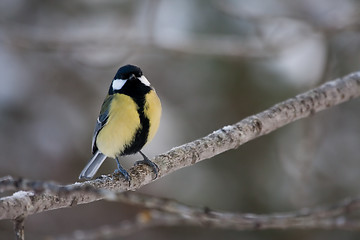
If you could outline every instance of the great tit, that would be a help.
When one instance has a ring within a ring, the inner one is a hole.
[[[114,173],[121,173],[126,180],[130,182],[130,176],[126,170],[120,165],[119,158],[121,156],[138,153],[142,154],[143,160],[135,162],[135,165],[144,164],[150,166],[157,177],[158,173],[158,166],[147,158],[141,151],[144,145],[152,140],[159,126],[161,113],[161,103],[154,89],[144,75],[139,67],[132,65],[124,65],[126,66],[120,67],[111,83],[108,93],[102,105],[100,114],[97,120],[92,139],[92,152],[93,156],[82,171],[78,179],[91,179],[107,157],[113,158],[116,160],[118,168]]]

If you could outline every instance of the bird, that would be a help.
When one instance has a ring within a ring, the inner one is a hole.
[[[98,116],[92,138],[92,157],[79,175],[79,179],[91,180],[107,157],[115,159],[117,163],[117,168],[114,173],[120,174],[130,183],[131,179],[130,175],[120,164],[119,157],[136,153],[140,153],[144,160],[137,161],[135,165],[145,164],[149,166],[155,174],[155,178],[157,178],[159,170],[158,166],[147,157],[141,150],[144,146],[152,140],[158,130],[162,109],[160,100],[156,92],[139,67],[134,65],[126,65],[119,68],[112,81],[107,95],[102,105],[99,116]]]

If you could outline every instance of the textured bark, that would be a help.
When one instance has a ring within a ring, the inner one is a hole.
[[[15,220],[14,221],[15,238],[17,240],[23,240],[25,239],[24,230],[24,223],[25,219],[23,218],[19,218]]]
[[[262,112],[247,118],[235,124],[224,127],[202,138],[175,148],[152,159],[159,167],[159,177],[162,177],[184,167],[190,166],[198,162],[212,157],[230,149],[234,149],[247,142],[258,137],[269,133],[287,124],[315,113],[347,101],[360,96],[360,71],[327,83],[321,86],[280,103]],[[49,210],[73,206],[78,204],[82,204],[99,200],[104,198],[104,196],[93,191],[84,193],[88,186],[109,190],[119,191],[134,190],[153,181],[153,174],[149,167],[142,165],[131,168],[129,172],[132,178],[131,185],[117,176],[113,175],[104,176],[98,179],[66,186],[59,192],[51,190],[39,193],[29,192],[25,192],[17,193],[12,196],[6,197],[0,199],[0,219],[14,219]],[[69,191],[65,189],[74,189]]]

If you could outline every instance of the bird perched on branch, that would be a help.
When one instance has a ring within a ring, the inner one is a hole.
[[[159,126],[161,113],[161,103],[154,89],[144,75],[139,67],[132,65],[125,65],[119,69],[111,83],[108,94],[103,102],[99,116],[97,120],[92,140],[92,150],[93,156],[82,171],[78,179],[92,179],[101,165],[107,157],[113,158],[116,160],[118,167],[114,172],[122,174],[125,179],[130,182],[131,178],[127,171],[121,165],[118,157],[139,152],[144,159],[136,162],[135,165],[144,164],[150,166],[157,177],[158,173],[158,166],[147,158],[141,151],[144,145],[152,140]]]

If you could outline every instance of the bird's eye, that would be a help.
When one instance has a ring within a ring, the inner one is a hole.
[[[131,80],[135,80],[136,78],[137,77],[133,74],[132,73],[128,79]]]

